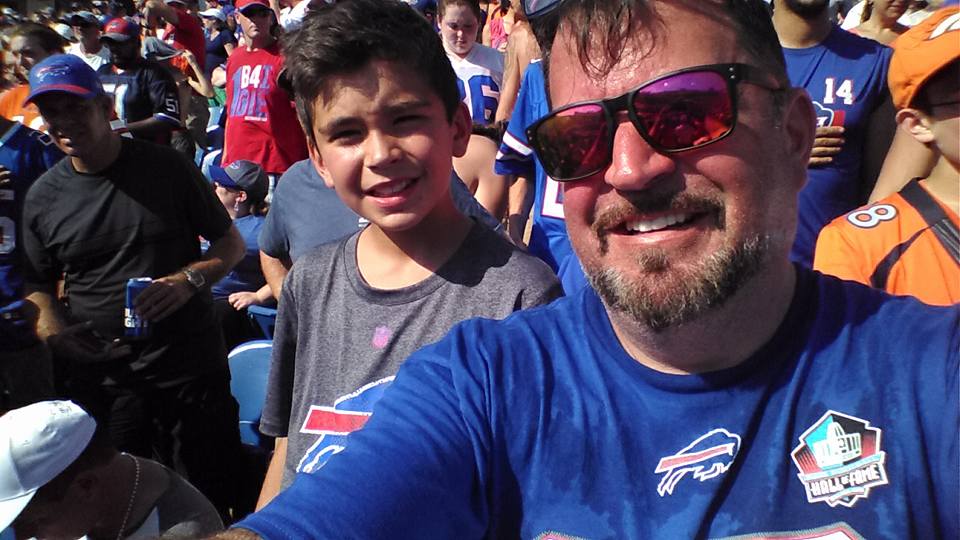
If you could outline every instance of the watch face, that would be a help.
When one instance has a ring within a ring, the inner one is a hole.
[[[185,269],[184,272],[186,276],[189,283],[198,289],[202,288],[205,284],[205,279],[202,273],[198,271],[191,269]]]

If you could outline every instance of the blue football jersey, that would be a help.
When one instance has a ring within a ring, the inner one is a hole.
[[[535,180],[535,191],[532,211],[533,217],[529,247],[530,253],[544,260],[559,276],[568,295],[586,284],[582,270],[570,244],[565,225],[563,210],[563,190],[560,184],[546,175],[539,161],[529,146],[525,131],[534,122],[547,114],[550,110],[541,61],[537,60],[530,63],[524,74],[514,109],[496,159],[495,168],[497,174],[533,176]]]
[[[14,123],[0,138],[0,165],[12,173],[11,183],[0,185],[0,311],[6,306],[21,298],[23,294],[23,279],[20,266],[21,250],[19,229],[25,195],[33,182],[64,156],[48,135],[31,129],[19,123]],[[21,333],[32,331],[6,322],[6,318],[0,316],[0,341],[9,344],[18,342]]]
[[[791,85],[804,88],[813,100],[818,126],[841,126],[845,128],[845,145],[830,165],[809,168],[807,182],[799,196],[799,216],[797,237],[791,254],[792,260],[811,267],[816,240],[820,229],[836,217],[852,210],[861,204],[861,165],[869,117],[888,97],[886,77],[892,50],[872,40],[863,38],[835,27],[825,41],[817,46],[804,49],[783,49]]]

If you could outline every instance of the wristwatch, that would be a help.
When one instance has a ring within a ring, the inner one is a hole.
[[[187,267],[182,270],[187,279],[188,283],[198,290],[202,289],[206,285],[206,280],[204,276],[200,271]]]

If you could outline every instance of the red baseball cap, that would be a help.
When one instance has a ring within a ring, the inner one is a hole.
[[[105,40],[109,39],[114,41],[123,42],[140,37],[140,29],[137,23],[131,19],[125,18],[115,18],[109,21],[104,28],[100,39]]]
[[[236,9],[243,13],[247,9],[254,6],[266,8],[271,10],[269,3],[265,0],[237,0],[235,4]]]

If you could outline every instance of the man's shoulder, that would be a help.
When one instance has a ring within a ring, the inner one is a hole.
[[[892,53],[892,49],[874,40],[844,30],[837,26],[824,44],[829,52],[852,62],[875,62],[881,59],[888,59]]]
[[[909,296],[894,296],[882,291],[865,285],[812,271],[816,281],[818,304],[817,309],[809,311],[809,316],[814,322],[821,341],[825,332],[836,338],[841,337],[853,347],[875,350],[884,350],[890,347],[919,349],[944,347],[958,354],[957,343],[959,335],[957,329],[960,325],[960,305],[942,306],[931,306]]]

